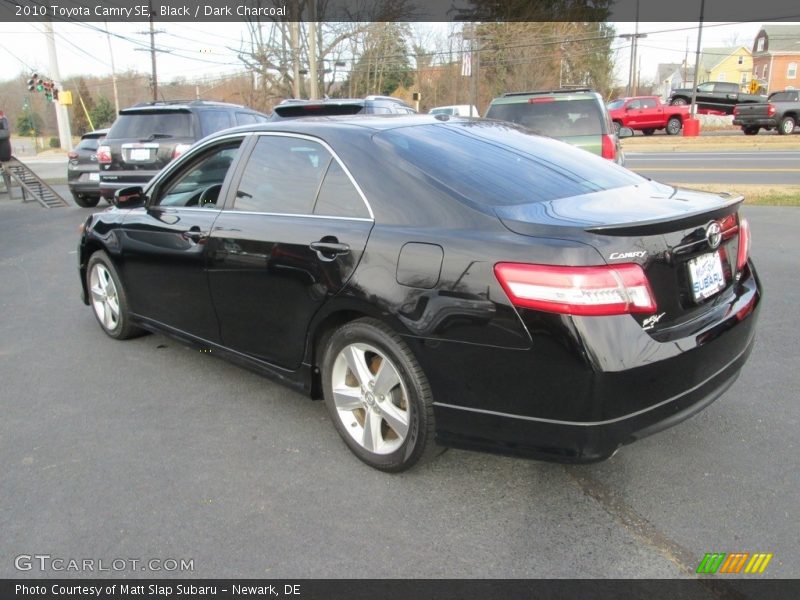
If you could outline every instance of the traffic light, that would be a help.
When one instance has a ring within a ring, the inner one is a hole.
[[[38,73],[33,73],[32,77],[27,81],[28,86],[28,90],[32,92],[37,90],[36,89],[36,82],[38,77]]]

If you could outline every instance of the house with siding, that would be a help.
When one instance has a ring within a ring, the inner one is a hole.
[[[800,65],[800,25],[792,24],[769,24],[762,26],[754,41],[752,50],[753,64],[752,77],[760,83],[762,94],[787,89],[800,89],[800,79],[798,75],[798,69]]]
[[[747,89],[752,75],[753,62],[751,52],[746,46],[736,47],[712,47],[703,49],[700,58],[700,74],[698,82],[702,83],[708,81],[721,81],[738,83],[742,89]]]

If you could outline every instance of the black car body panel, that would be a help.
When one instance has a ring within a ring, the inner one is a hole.
[[[11,157],[10,126],[7,117],[0,111],[0,161],[8,161]]]
[[[403,337],[429,379],[433,396],[437,439],[443,444],[585,463],[606,458],[620,446],[691,416],[719,396],[734,380],[752,348],[762,290],[751,261],[738,268],[739,226],[723,229],[717,240],[725,284],[707,298],[695,299],[688,288],[687,262],[710,252],[709,223],[737,224],[740,199],[682,190],[651,182],[600,158],[502,122],[418,117],[297,119],[228,131],[208,138],[170,166],[144,190],[148,204],[132,209],[115,208],[88,218],[80,243],[80,271],[87,303],[86,264],[93,250],[104,249],[118,266],[137,322],[199,344],[318,397],[319,342],[335,328],[365,315],[379,320]],[[514,305],[495,272],[498,263],[601,267],[622,262],[643,268],[659,306],[652,313],[585,316],[550,312]],[[298,154],[306,153],[317,163],[323,146],[350,176],[365,203],[359,217],[317,214],[318,203],[305,214],[237,210],[235,206],[272,191],[243,184],[264,140],[289,139]],[[236,152],[212,206],[157,206],[171,182],[210,150],[228,143]],[[494,148],[496,156],[481,155],[489,164],[448,176],[450,158],[431,163],[430,149],[444,144],[451,157],[467,161],[476,144]],[[315,241],[348,246],[343,254],[329,254],[309,248]],[[579,194],[566,193],[579,183],[590,188]],[[509,181],[508,169],[518,169],[519,182]],[[522,162],[517,167],[505,159],[512,155]]]
[[[384,114],[416,114],[415,110],[400,99],[388,96],[368,96],[364,98],[344,98],[313,100],[287,99],[283,101],[274,107],[270,121],[276,121],[291,118],[322,116],[343,116],[361,114],[367,115]]]
[[[699,110],[700,109],[718,112],[725,114],[733,114],[734,106],[752,103],[760,103],[766,99],[762,96],[741,92],[739,84],[732,82],[705,82],[698,85],[695,94],[692,88],[673,89],[667,103],[672,104],[690,104],[694,93]]]

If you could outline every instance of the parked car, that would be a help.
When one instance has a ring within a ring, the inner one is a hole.
[[[600,95],[586,87],[581,89],[565,89],[515,93],[507,93],[493,100],[485,116],[490,119],[498,119],[519,124],[538,134],[547,136],[563,141],[620,164],[624,166],[624,156],[619,141],[619,137],[630,137],[634,132],[628,128],[621,128],[617,134]]]
[[[741,92],[739,84],[730,82],[705,82],[697,86],[696,101],[699,110],[715,112],[728,115],[733,114],[734,106],[747,103],[759,103],[764,101],[766,97]],[[691,103],[693,92],[692,88],[673,89],[669,99],[669,104],[675,106],[687,105]]]
[[[93,207],[97,205],[100,199],[99,180],[99,167],[96,154],[102,140],[109,133],[107,128],[85,133],[76,147],[68,153],[67,175],[68,185],[74,200],[79,207]]]
[[[743,198],[673,188],[647,179],[600,158],[506,122],[422,116],[294,120],[220,132],[195,145],[145,186],[120,190],[116,207],[89,216],[83,225],[78,256],[83,296],[106,335],[121,340],[146,330],[162,331],[271,376],[325,402],[339,435],[358,458],[377,469],[400,472],[431,453],[435,443],[582,463],[607,458],[622,445],[677,423],[703,409],[733,383],[752,348],[761,291],[749,253],[751,230],[738,211]]]
[[[8,120],[2,111],[0,111],[0,161],[4,162],[10,160],[11,156],[10,127]]]
[[[777,129],[779,134],[786,135],[793,133],[800,120],[800,90],[785,90],[772,93],[766,102],[762,103],[740,105],[735,107],[733,125],[740,125],[745,135],[756,135],[762,127],[767,130]]]
[[[120,111],[119,116],[110,129],[103,144],[97,149],[97,156],[100,167],[100,195],[107,200],[113,200],[115,191],[131,185],[144,185],[166,165],[186,150],[196,141],[212,133],[239,125],[246,125],[268,121],[268,116],[243,106],[225,103],[200,100],[188,101],[165,101],[142,103]]]
[[[635,130],[641,130],[644,135],[653,135],[656,130],[664,129],[668,135],[677,135],[681,130],[684,122],[689,116],[689,107],[664,105],[658,96],[640,96],[613,100],[607,104],[609,115],[617,132],[623,126]]]
[[[275,121],[290,118],[318,116],[342,116],[360,114],[416,114],[415,110],[400,99],[388,96],[372,95],[362,99],[331,99],[311,100],[289,99],[283,101],[273,108],[271,120]]]
[[[468,105],[452,105],[450,106],[444,106],[432,108],[428,113],[433,115],[442,114],[453,116],[476,117],[480,117],[477,107]]]

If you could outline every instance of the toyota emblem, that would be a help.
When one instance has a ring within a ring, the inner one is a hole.
[[[721,233],[721,225],[717,222],[710,222],[706,228],[706,239],[709,246],[712,250],[717,248],[720,244],[722,236]]]

